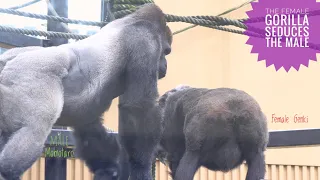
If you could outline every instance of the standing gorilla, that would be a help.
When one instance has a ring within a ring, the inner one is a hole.
[[[198,88],[194,88],[187,86],[178,86],[178,87],[164,94],[159,100],[159,104],[163,108],[164,116],[164,132],[161,141],[161,145],[168,154],[167,158],[174,180],[193,180],[194,175],[199,167],[203,166],[211,170],[226,172],[240,165],[245,159],[248,165],[248,170],[246,180],[257,180],[264,179],[265,171],[264,151],[267,145],[269,136],[268,134],[266,117],[261,110],[258,103],[248,94],[240,90],[225,88],[212,89]]]
[[[0,142],[1,146],[0,163],[0,172],[2,179],[16,180],[32,165],[41,154],[44,143],[54,124],[62,126],[70,126],[74,128],[74,132],[77,143],[77,151],[81,158],[95,175],[95,179],[117,179],[119,172],[119,148],[109,149],[110,144],[118,143],[106,133],[101,121],[101,116],[110,106],[113,99],[121,95],[121,104],[128,113],[125,122],[121,122],[120,134],[122,134],[123,145],[128,153],[132,168],[131,179],[151,180],[151,164],[156,144],[160,141],[160,134],[158,124],[154,123],[160,121],[155,119],[159,117],[160,109],[155,105],[155,101],[158,96],[157,81],[165,76],[167,67],[165,56],[169,54],[171,50],[172,35],[170,29],[166,26],[165,17],[160,8],[153,4],[147,4],[128,16],[114,21],[102,28],[100,32],[86,39],[73,43],[47,48],[12,49],[0,56],[0,60],[3,68],[0,75]],[[120,114],[124,114],[121,107]],[[145,111],[138,111],[141,107]],[[131,138],[128,142],[126,138]]]

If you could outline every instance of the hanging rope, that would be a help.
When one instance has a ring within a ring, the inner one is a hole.
[[[24,12],[16,10],[10,9],[0,8],[0,13],[12,14],[13,15],[24,16],[26,17],[39,19],[46,20],[51,20],[59,22],[67,23],[78,24],[94,26],[99,26],[101,27],[105,25],[107,23],[105,22],[98,22],[81,20],[77,20],[66,18],[54,16],[45,15],[37,14],[26,12]]]
[[[49,31],[31,30],[19,28],[14,28],[0,25],[0,31],[7,32],[11,32],[21,34],[36,36],[39,36],[53,38],[62,38],[79,40],[84,39],[90,36],[86,35],[81,35],[70,33],[55,32]]]
[[[222,13],[217,16],[180,16],[167,14],[165,15],[167,22],[183,22],[193,24],[193,25],[173,33],[174,35],[180,33],[197,26],[201,26],[219,30],[238,34],[251,36],[253,37],[264,38],[265,31],[261,29],[250,26],[244,24],[244,22],[248,23],[263,22],[265,17],[260,17],[252,19],[240,19],[236,20],[227,18],[220,16],[228,13],[240,8],[255,0],[250,0],[236,7],[230,9]],[[86,25],[97,26],[101,27],[107,24],[109,22],[99,22],[79,20],[72,19],[55,16],[44,15],[25,12],[19,11],[12,9],[8,9],[0,8],[0,13],[4,13],[32,18],[47,20],[51,20],[60,22],[65,23],[69,23]],[[112,7],[112,13],[116,20],[136,11],[141,5],[148,3],[153,3],[153,0],[110,0],[107,2],[111,1]],[[74,39],[79,40],[88,37],[87,35],[81,35],[70,33],[48,32],[44,31],[30,30],[17,28],[13,28],[4,26],[0,26],[0,31],[11,32],[30,35],[39,36],[49,37]],[[320,10],[309,12],[309,16],[320,15]],[[312,44],[311,43],[310,48],[314,49],[319,50],[320,45]],[[233,26],[244,30],[232,29],[223,26]],[[248,29],[251,31],[243,31]]]
[[[24,4],[12,7],[8,8],[9,9],[13,9],[14,10],[26,7],[36,3],[42,0],[34,0],[29,2],[28,2]]]
[[[154,3],[153,0],[114,0],[114,3],[117,4],[127,4],[142,5],[148,3]]]
[[[205,26],[212,25],[210,26],[225,25],[231,25],[242,28],[246,28],[246,26],[241,22],[237,20],[234,20],[222,17],[214,16],[179,16],[167,14],[165,14],[167,22],[182,22]],[[0,13],[4,13],[32,18],[47,20],[51,20],[59,22],[77,24],[96,26],[103,26],[107,24],[107,22],[98,22],[90,21],[78,20],[60,17],[54,16],[44,15],[25,12],[9,9],[0,8]],[[133,10],[123,10],[119,11],[114,14],[117,20],[118,19],[132,13],[136,10],[135,9]]]

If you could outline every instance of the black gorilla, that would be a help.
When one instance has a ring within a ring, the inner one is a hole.
[[[164,94],[159,100],[159,104],[163,108],[164,118],[163,124],[164,130],[161,142],[161,146],[168,154],[167,158],[174,180],[192,180],[197,170],[201,165],[211,170],[221,171],[225,172],[237,167],[245,160],[248,165],[248,170],[246,180],[257,180],[264,179],[265,171],[264,151],[267,145],[269,136],[268,134],[266,117],[261,110],[258,103],[248,94],[240,90],[225,88],[212,89],[198,88],[194,88],[187,86],[178,86],[178,87]]]

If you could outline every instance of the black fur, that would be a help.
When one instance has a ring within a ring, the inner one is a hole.
[[[237,167],[246,159],[249,169],[245,180],[257,180],[264,179],[265,171],[264,151],[265,151],[269,138],[266,118],[260,108],[258,103],[248,94],[239,90],[227,88],[210,89],[200,88],[194,88],[187,86],[179,86],[163,95],[159,100],[164,113],[164,130],[161,141],[162,148],[168,153],[167,157],[172,174],[175,180],[192,180],[197,170],[201,165],[211,170],[227,172]]]
[[[76,155],[81,157],[85,159],[91,159],[87,163],[89,167],[94,174],[94,179],[101,179],[124,180],[128,180],[130,172],[130,168],[128,155],[125,150],[121,145],[119,141],[119,136],[115,133],[107,132],[99,127],[94,128],[94,127],[83,130],[79,129],[73,133],[77,136],[76,141],[78,149],[77,147]],[[94,145],[100,142],[105,142],[103,149],[94,149],[101,152],[98,154],[91,154],[90,149],[84,147],[96,146]],[[105,132],[88,132],[88,129],[98,131],[99,129]],[[101,154],[105,154],[106,155],[100,158]],[[90,136],[86,135],[86,133],[90,133]],[[100,136],[104,134],[106,136]],[[90,139],[85,139],[89,137]],[[104,160],[107,159],[107,161]]]

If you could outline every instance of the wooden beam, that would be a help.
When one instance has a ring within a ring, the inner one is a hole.
[[[269,142],[268,147],[274,147],[293,146],[313,145],[319,145],[320,143],[320,129],[300,129],[296,130],[278,131],[271,131],[269,134]]]

